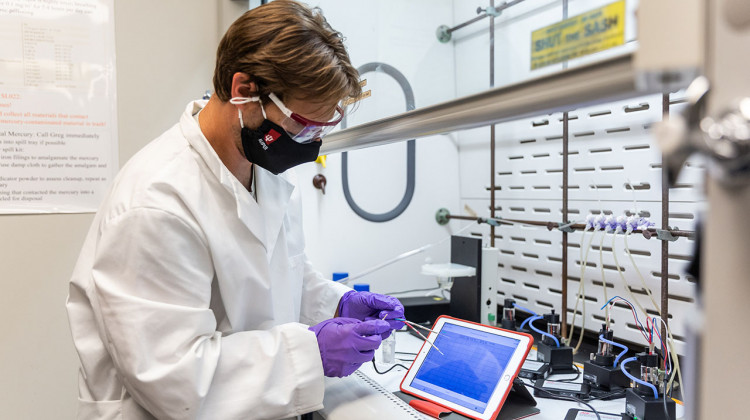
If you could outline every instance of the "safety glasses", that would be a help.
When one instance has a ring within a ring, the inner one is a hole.
[[[288,109],[278,97],[272,92],[269,97],[285,116],[284,120],[279,124],[295,141],[302,144],[311,142],[324,136],[334,129],[335,126],[340,123],[344,116],[344,112],[342,108],[337,105],[335,110],[336,114],[333,119],[327,122],[322,122],[310,120],[295,113]]]

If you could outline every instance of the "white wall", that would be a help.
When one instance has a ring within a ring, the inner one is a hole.
[[[458,205],[458,152],[453,136],[433,136],[416,141],[416,187],[412,203],[401,216],[389,222],[377,223],[366,221],[355,214],[345,201],[341,180],[341,153],[329,156],[326,169],[317,164],[305,165],[298,170],[305,208],[305,227],[308,254],[317,268],[328,276],[337,270],[355,274],[409,250],[438,241],[450,235],[451,229],[437,225],[434,216],[439,207],[447,207],[456,213]],[[438,43],[434,30],[441,24],[453,24],[452,2],[424,0],[415,1],[377,0],[352,2],[341,0],[321,0],[310,4],[319,5],[333,27],[344,34],[353,64],[357,67],[369,62],[382,62],[395,67],[407,78],[413,89],[417,107],[438,103],[455,97],[453,45]],[[406,143],[349,152],[349,177],[351,193],[358,205],[369,212],[381,213],[392,209],[402,199],[406,181]],[[420,268],[427,256],[437,262],[449,260],[449,247],[446,243],[424,254],[413,257],[361,279],[361,283],[369,283],[375,292],[392,292],[435,285],[435,279],[419,275]],[[363,100],[348,120],[348,126],[406,111],[404,96],[396,81],[381,73],[366,73],[367,89],[372,89],[372,97]],[[325,195],[314,189],[311,180],[316,173],[322,173],[329,179]]]
[[[0,216],[0,288],[0,318],[4,319],[3,337],[0,341],[0,419],[72,419],[75,413],[78,362],[70,335],[65,308],[69,277],[93,215],[89,214],[26,216]],[[189,100],[200,97],[210,87],[218,35],[242,10],[242,3],[225,0],[214,2],[199,0],[129,0],[115,2],[115,14],[119,139],[121,164],[152,139],[175,122]]]

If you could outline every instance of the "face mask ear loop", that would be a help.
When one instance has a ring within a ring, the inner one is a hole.
[[[242,105],[251,102],[260,102],[260,97],[233,97],[228,101],[232,104],[236,105]],[[244,128],[244,122],[242,118],[242,112],[238,106],[238,116],[240,123],[241,128]],[[264,119],[265,117],[265,112],[263,111]],[[261,106],[262,109],[262,103]]]
[[[259,102],[264,119],[268,119],[267,118],[262,101],[259,97],[258,99],[258,103]]]

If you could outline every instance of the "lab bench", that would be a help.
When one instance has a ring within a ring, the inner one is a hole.
[[[415,410],[393,393],[399,390],[400,384],[406,373],[406,369],[397,367],[384,374],[378,374],[371,363],[365,363],[351,376],[344,378],[325,378],[325,387],[324,408],[313,415],[314,420],[340,420],[378,420],[387,419],[426,420],[431,418]],[[563,420],[570,408],[589,410],[586,406],[573,402],[536,397],[539,413],[528,418],[536,420]],[[408,367],[422,345],[422,340],[404,331],[397,331],[396,336],[396,361]],[[590,401],[589,403],[601,413],[621,413],[625,411],[625,398],[607,401]],[[569,379],[576,375],[551,375],[549,379]],[[682,406],[677,405],[677,419],[683,418],[684,410]],[[383,371],[391,367],[378,363],[378,370]],[[529,353],[529,359],[535,360],[535,349]],[[582,374],[575,381],[582,381]]]

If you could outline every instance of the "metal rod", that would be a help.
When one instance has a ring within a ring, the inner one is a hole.
[[[563,203],[562,214],[563,221],[568,222],[568,170],[569,136],[569,116],[568,112],[563,112],[563,130],[562,149],[563,168],[562,175],[563,195],[562,199]],[[561,303],[562,323],[562,336],[567,338],[567,305],[568,283],[568,233],[564,231],[562,233],[562,283],[561,287],[562,291]]]
[[[563,225],[557,222],[499,218],[489,219],[480,217],[456,215],[446,215],[446,219],[473,221],[479,223],[488,223],[491,219],[493,223],[505,225],[521,224],[533,226],[545,227],[549,230],[553,230],[558,228]],[[673,237],[682,237],[694,239],[695,235],[695,231],[677,230],[667,230]],[[655,236],[657,232],[657,228],[649,228],[644,230],[640,229],[633,230],[631,233],[639,233],[648,239]],[[575,224],[566,224],[565,227],[574,230],[585,230],[586,224],[577,223]]]
[[[669,264],[668,260],[669,250],[669,241],[662,241],[661,246],[661,312],[660,316],[664,320],[665,324],[669,322],[668,311],[669,283]],[[669,219],[669,202],[670,196],[669,187],[669,183],[664,165],[662,165],[662,192],[661,223],[662,229],[668,229]],[[662,116],[663,120],[669,119],[670,95],[667,93],[662,95]],[[661,325],[662,333],[661,337],[667,337],[667,325]],[[664,157],[661,161],[664,162]]]
[[[472,24],[481,20],[488,16],[494,19],[494,15],[489,15],[486,13],[482,13],[476,17],[469,20],[446,30],[447,33],[451,33],[457,30]],[[496,12],[501,12],[501,11],[520,3],[525,0],[513,0],[515,1],[508,2],[501,5],[494,9]],[[494,0],[490,7],[494,8]],[[492,25],[494,26],[494,22]]]
[[[485,126],[532,116],[568,110],[578,106],[586,106],[634,97],[649,93],[636,89],[636,74],[633,53],[518,83],[493,89],[439,104],[424,107],[336,132],[325,137],[320,153],[327,154],[392,143],[415,138]]]
[[[493,124],[490,128],[490,179],[491,191],[490,189],[491,200],[490,213],[492,218],[495,218],[495,193],[496,189],[495,180],[496,148],[495,125]],[[494,88],[494,63],[495,59],[494,50],[494,16],[490,16],[489,39],[489,62],[490,66],[489,73],[489,84],[490,88]],[[495,247],[495,226],[490,226],[490,246]],[[490,7],[494,8],[494,0],[490,0]]]
[[[483,14],[476,16],[478,17],[473,18],[470,20],[455,26],[446,30],[447,33],[451,33],[457,30],[462,28],[479,21],[483,19],[488,16],[485,12]]]
[[[562,291],[561,301],[562,313],[562,336],[567,338],[567,289],[568,283],[567,279],[568,267],[568,237],[567,232],[563,231],[562,236],[562,283],[561,287]],[[569,115],[567,111],[563,115],[563,180],[563,220],[568,222],[568,163],[569,141],[568,133]],[[566,20],[568,16],[568,0],[562,0],[562,20]],[[562,64],[563,69],[568,69],[568,62],[566,59]]]
[[[448,215],[447,217],[448,219],[459,220],[479,221],[480,218],[476,217],[469,216],[453,215]]]

